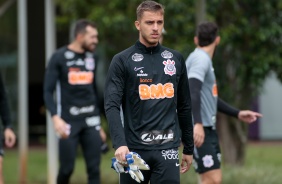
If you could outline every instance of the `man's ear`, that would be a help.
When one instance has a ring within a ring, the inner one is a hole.
[[[194,36],[194,41],[195,45],[199,45],[198,44],[199,40],[198,42],[198,37],[196,36]]]
[[[137,21],[136,19],[135,24],[136,29],[140,31],[140,24],[138,20]]]
[[[80,41],[83,40],[84,34],[80,33],[76,35],[76,40]]]

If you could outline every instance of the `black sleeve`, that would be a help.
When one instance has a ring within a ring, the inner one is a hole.
[[[191,88],[190,89],[191,96],[192,108],[192,112],[194,120],[194,123],[202,123],[201,112],[201,94],[202,82],[199,80],[195,78],[190,78],[189,81],[189,85],[193,87]]]
[[[179,123],[182,133],[182,137],[181,139],[184,146],[183,153],[183,154],[192,155],[193,153],[194,144],[193,135],[193,124],[191,110],[191,103],[190,92],[186,68],[185,63],[183,57],[182,59],[182,69],[177,91],[177,108]]]
[[[103,106],[103,99],[102,101],[103,96],[100,92],[99,94],[97,82],[97,77],[100,77],[97,74],[97,66],[99,65],[99,61],[97,56],[95,54],[94,59],[96,63],[95,66],[96,64],[94,71],[93,87],[93,88],[95,99],[96,97],[96,105],[98,109],[99,113],[104,113],[103,110],[104,109]]]
[[[47,109],[48,109],[52,116],[57,114],[57,108],[54,99],[54,91],[56,87],[57,82],[59,79],[59,63],[58,65],[59,59],[56,53],[51,58],[49,62],[45,71],[44,84],[43,94],[44,96],[44,101]]]
[[[123,94],[125,83],[125,67],[121,58],[122,57],[115,56],[111,62],[107,75],[106,82],[105,81],[104,100],[104,104],[105,112],[107,119],[108,122],[111,139],[113,143],[113,147],[116,149],[120,147],[121,146],[127,146],[127,144],[125,138],[124,130],[122,125],[120,113],[120,108],[123,96]]]
[[[240,110],[237,109],[233,107],[224,101],[222,99],[218,98],[217,108],[219,112],[221,112],[230,116],[232,116],[238,118],[238,115]]]
[[[4,129],[8,128],[12,128],[11,123],[11,119],[9,107],[6,93],[4,85],[1,74],[0,72],[0,115],[3,123]]]

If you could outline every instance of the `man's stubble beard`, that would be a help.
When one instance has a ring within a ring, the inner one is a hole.
[[[141,35],[143,39],[144,40],[151,46],[155,46],[157,44],[159,40],[157,40],[153,42],[148,39],[147,38],[147,37],[141,34]]]
[[[84,51],[93,52],[95,51],[96,45],[95,43],[93,47],[93,44],[89,45],[86,45],[85,42],[82,46],[82,49],[83,47]],[[91,46],[92,46],[92,47],[91,48]]]

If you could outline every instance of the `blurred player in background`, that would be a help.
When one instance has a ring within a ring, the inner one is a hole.
[[[167,33],[165,29],[163,27],[162,32],[162,33],[160,37],[159,42],[161,44],[163,44],[164,36],[165,34],[166,36],[166,32]]]
[[[98,30],[94,23],[87,20],[80,20],[76,22],[74,31],[75,39],[70,44],[59,49],[53,54],[48,64],[45,75],[44,88],[44,98],[47,109],[50,111],[54,125],[55,130],[60,137],[59,144],[59,156],[60,166],[57,181],[58,184],[65,184],[69,183],[70,177],[74,169],[75,159],[78,144],[81,145],[87,168],[88,178],[88,184],[100,184],[100,172],[99,170],[101,154],[101,146],[106,140],[106,135],[101,126],[100,113],[95,81],[97,76],[95,74],[96,59],[94,52],[98,43]],[[56,87],[56,104],[53,96]]]
[[[200,176],[201,184],[220,184],[222,181],[222,174],[220,169],[221,155],[219,142],[216,130],[216,115],[218,111],[237,118],[242,121],[248,123],[254,122],[262,114],[247,110],[239,110],[231,106],[218,97],[218,93],[215,74],[212,62],[212,58],[217,45],[219,44],[220,40],[218,33],[218,26],[214,23],[206,22],[199,25],[194,40],[197,47],[188,57],[186,61],[187,71],[191,91],[192,110],[194,122],[194,142],[195,146],[194,153],[194,166],[196,171]]]
[[[0,74],[0,114],[3,125],[4,133],[4,142],[7,147],[10,148],[14,146],[16,141],[16,137],[14,131],[12,130],[11,117],[10,113],[9,108],[7,97],[4,85],[4,81],[3,83],[1,72]],[[0,147],[0,184],[2,184],[4,183],[3,174],[2,176],[3,171],[3,167],[2,169],[3,163],[3,158],[4,154],[2,136],[2,132],[0,135],[1,136]]]

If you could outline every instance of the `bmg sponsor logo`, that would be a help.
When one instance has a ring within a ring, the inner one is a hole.
[[[157,85],[153,84],[149,85],[145,84],[140,84],[139,87],[139,95],[141,100],[155,99],[159,99],[170,98],[174,97],[174,88],[173,83],[167,83],[163,84],[159,83]]]

